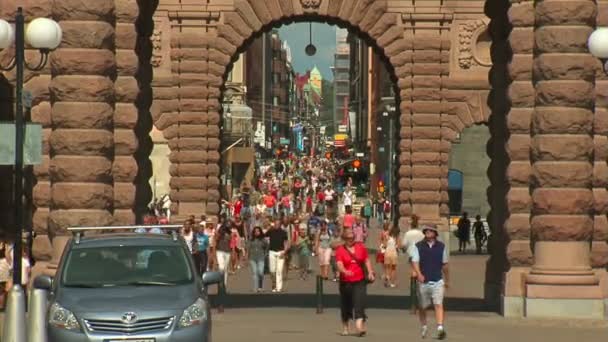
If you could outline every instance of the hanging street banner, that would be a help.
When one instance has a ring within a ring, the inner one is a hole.
[[[25,129],[23,156],[24,165],[36,165],[42,163],[42,125],[34,123],[27,123]],[[0,165],[15,165],[15,133],[16,131],[14,122],[0,122],[0,135],[2,138],[0,141]]]

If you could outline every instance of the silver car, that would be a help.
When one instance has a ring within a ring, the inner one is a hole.
[[[106,234],[97,236],[72,238],[66,247],[54,279],[47,276],[37,277],[35,287],[46,288],[50,291],[47,329],[50,342],[206,342],[211,341],[211,315],[207,292],[207,286],[221,282],[221,274],[210,271],[199,277],[190,254],[183,239],[169,235],[139,234]]]

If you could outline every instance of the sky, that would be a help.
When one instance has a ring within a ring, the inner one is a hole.
[[[317,55],[310,57],[305,53],[305,48],[309,43],[309,23],[295,23],[279,28],[279,36],[282,41],[286,41],[291,49],[293,59],[292,63],[296,72],[303,73],[311,69],[316,65],[320,71],[324,79],[333,80],[333,75],[330,68],[334,62],[334,55],[336,51],[336,26],[332,26],[327,24],[317,23],[312,23],[312,42],[317,48]]]

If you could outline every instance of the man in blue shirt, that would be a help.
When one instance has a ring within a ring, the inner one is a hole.
[[[436,226],[424,226],[422,230],[425,236],[424,240],[419,242],[410,250],[413,267],[416,273],[419,284],[419,317],[422,327],[421,334],[423,338],[426,337],[428,330],[427,326],[426,309],[432,304],[434,306],[437,323],[437,338],[441,340],[446,339],[446,333],[443,325],[444,317],[443,299],[445,290],[449,285],[448,259],[449,253],[445,245],[441,242],[437,240],[438,232]]]

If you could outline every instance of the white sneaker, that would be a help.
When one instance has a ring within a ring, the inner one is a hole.
[[[437,339],[440,340],[444,340],[447,336],[447,335],[444,328],[442,327],[437,329]]]
[[[423,339],[426,338],[426,337],[428,333],[428,325],[427,327],[426,325],[421,328],[421,336]]]

